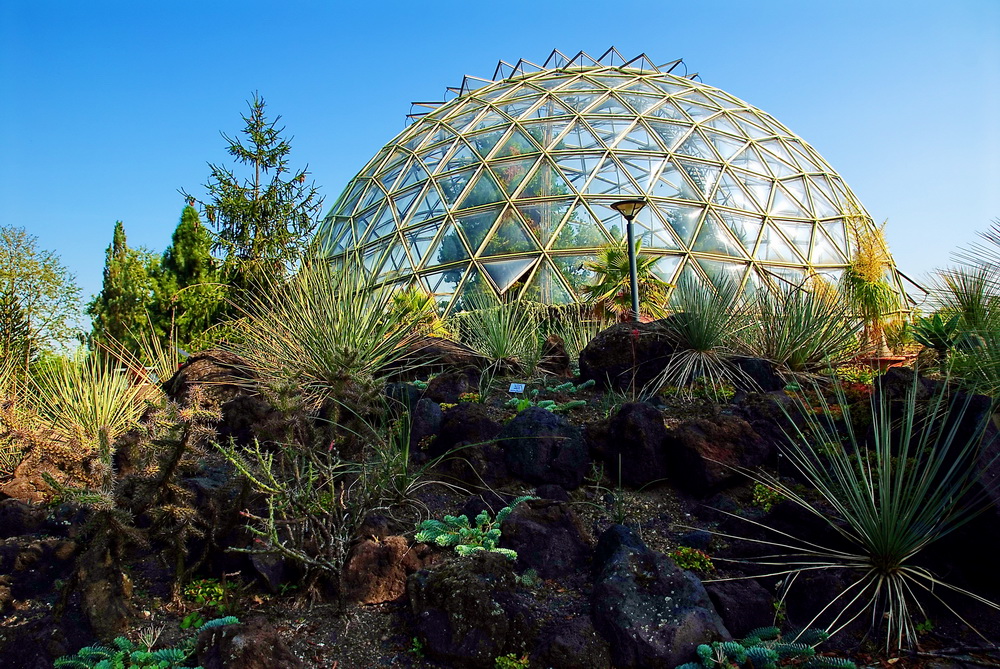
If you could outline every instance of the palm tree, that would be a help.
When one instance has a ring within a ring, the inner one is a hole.
[[[630,319],[632,315],[629,263],[627,243],[623,241],[602,246],[596,260],[585,262],[584,267],[596,275],[597,283],[584,286],[581,291],[587,303],[593,306],[598,315],[610,316],[622,321]],[[665,317],[667,313],[665,307],[669,291],[672,286],[654,273],[653,268],[659,257],[639,255],[641,240],[636,243],[637,270],[640,319],[650,320]]]

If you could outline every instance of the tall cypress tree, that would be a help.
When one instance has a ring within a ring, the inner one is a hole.
[[[93,339],[98,342],[106,342],[113,339],[137,354],[143,333],[148,332],[150,320],[156,325],[155,310],[153,314],[147,309],[158,302],[158,287],[159,257],[143,249],[132,249],[128,247],[123,222],[117,221],[115,225],[112,244],[107,248],[102,290],[88,305],[87,312],[93,319]]]
[[[192,343],[203,341],[205,332],[218,321],[221,315],[226,293],[225,286],[220,284],[220,273],[216,262],[211,253],[212,237],[202,224],[196,209],[190,204],[183,209],[180,221],[173,234],[171,245],[164,252],[160,266],[159,295],[157,306],[158,325],[162,331],[173,334],[174,339],[179,346],[191,348]]]

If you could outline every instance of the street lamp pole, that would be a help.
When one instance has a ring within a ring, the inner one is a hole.
[[[609,206],[620,213],[626,220],[626,227],[629,258],[629,267],[633,320],[639,322],[639,302],[636,251],[633,228],[633,220],[646,205],[646,201],[642,199],[633,199],[615,202]]]

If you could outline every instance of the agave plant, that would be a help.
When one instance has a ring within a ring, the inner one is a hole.
[[[462,342],[489,360],[493,372],[512,369],[529,374],[533,372],[541,356],[542,337],[539,332],[539,321],[536,304],[516,300],[501,300],[488,293],[474,293],[462,297],[467,310],[454,317],[455,325],[452,329],[459,333]]]
[[[789,435],[783,454],[815,491],[819,498],[766,473],[744,471],[752,478],[795,503],[842,538],[847,547],[833,548],[799,540],[780,531],[776,540],[752,540],[785,550],[756,562],[773,567],[794,586],[795,577],[808,572],[838,570],[853,580],[808,623],[810,627],[825,615],[833,616],[830,628],[834,633],[865,614],[876,627],[882,623],[888,649],[912,646],[917,638],[913,619],[927,619],[919,600],[933,597],[958,616],[938,593],[956,591],[1000,612],[1000,606],[970,592],[944,582],[918,563],[920,553],[972,519],[988,505],[988,482],[978,482],[978,473],[989,464],[983,439],[989,412],[979,413],[972,407],[973,395],[950,392],[946,383],[928,400],[917,401],[919,382],[916,377],[902,400],[892,401],[884,391],[872,400],[872,427],[869,440],[864,440],[851,429],[850,408],[841,396],[847,430],[843,439],[832,411],[816,413],[804,400],[800,402],[801,426]],[[962,423],[976,422],[967,432],[955,427]]]
[[[597,259],[584,263],[585,269],[595,274],[596,282],[582,287],[582,292],[585,300],[592,305],[599,316],[609,316],[617,320],[629,320],[632,316],[631,288],[628,249],[627,242],[623,241],[603,246],[599,251]],[[640,317],[655,319],[664,317],[667,313],[665,307],[669,290],[671,286],[656,275],[653,268],[659,258],[655,256],[640,256],[641,244],[640,239],[636,244],[637,273]]]

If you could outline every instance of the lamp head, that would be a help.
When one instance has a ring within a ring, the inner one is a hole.
[[[614,209],[624,216],[627,221],[632,221],[645,206],[647,202],[643,199],[631,199],[615,202],[609,206]]]

